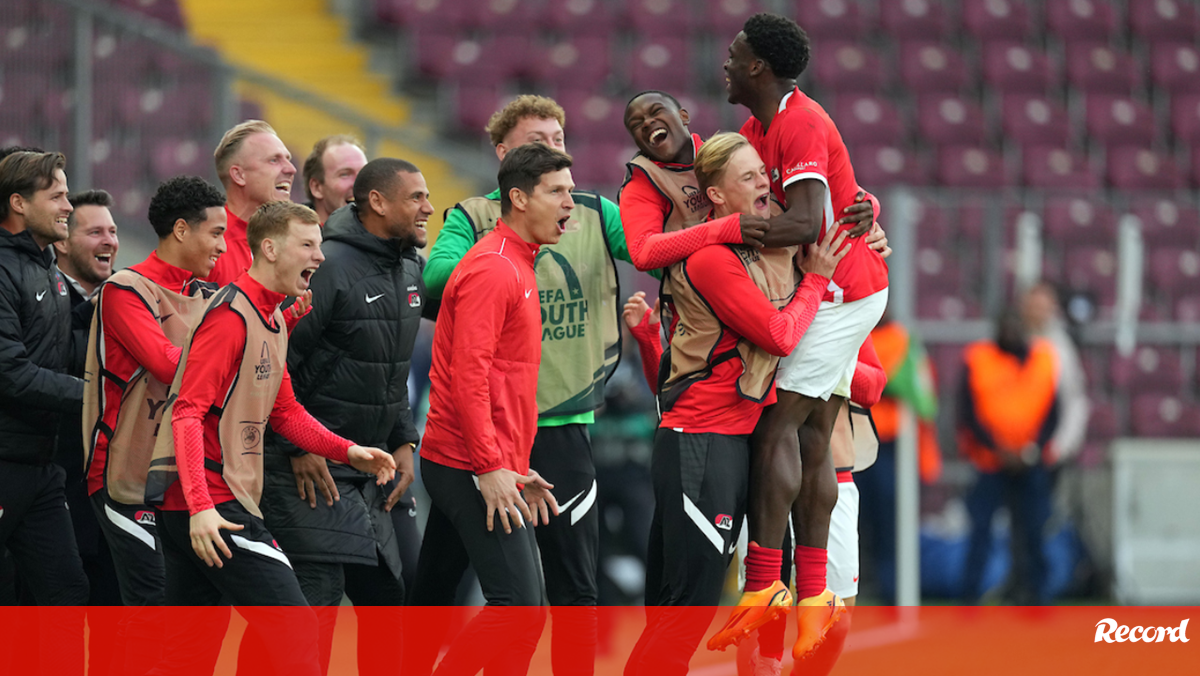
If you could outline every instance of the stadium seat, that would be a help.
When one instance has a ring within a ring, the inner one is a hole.
[[[1175,200],[1166,198],[1142,198],[1135,201],[1131,212],[1141,220],[1143,239],[1147,246],[1166,246],[1195,249],[1200,243],[1200,212],[1194,207],[1182,204]]]
[[[893,38],[900,41],[915,40],[940,40],[946,36],[950,29],[950,22],[944,3],[933,0],[895,0],[879,3],[881,22],[884,30]]]
[[[1070,124],[1067,110],[1060,104],[1041,96],[1012,95],[1005,96],[1001,107],[1002,125],[1006,139],[1010,139],[1024,146],[1039,146],[1066,147],[1070,139]]]
[[[904,43],[900,50],[900,65],[901,79],[910,90],[917,94],[938,93],[943,92],[956,93],[967,85],[969,78],[962,55],[945,45],[931,42]]]
[[[1149,280],[1154,288],[1173,297],[1181,291],[1200,289],[1200,256],[1194,248],[1180,248],[1172,246],[1165,246],[1152,249],[1147,257],[1147,271]]]
[[[555,2],[549,2],[545,4],[544,18],[546,27],[552,30],[577,35],[581,37],[590,36],[607,38],[614,29],[616,21],[611,4],[602,0],[562,0]]]
[[[1110,151],[1108,162],[1108,178],[1113,187],[1128,190],[1173,190],[1185,186],[1184,176],[1173,157],[1149,149],[1130,146],[1121,146]]]
[[[1025,93],[1043,95],[1057,83],[1046,53],[1024,45],[1009,43],[994,43],[985,45],[983,53],[983,71],[984,81],[995,90],[1002,93]]]
[[[873,50],[861,45],[844,42],[824,42],[814,47],[813,66],[814,81],[822,91],[837,93],[850,92],[876,92],[882,88],[888,76],[878,55]]]
[[[538,10],[530,0],[478,0],[471,4],[472,11],[468,14],[467,25],[498,35],[524,35],[528,38],[528,32]]]
[[[470,57],[474,52],[477,59],[481,49],[478,42],[470,39],[461,39],[450,33],[427,30],[414,30],[411,34],[411,42],[414,60],[418,71],[424,75],[439,79],[446,77],[453,69],[456,57]]]
[[[1174,307],[1173,320],[1193,324],[1200,324],[1200,294],[1180,297],[1175,303]]]
[[[932,247],[920,247],[917,252],[916,260],[917,282],[917,296],[921,297],[930,294],[935,295],[950,290],[958,290],[964,288],[964,274],[960,267],[954,250],[944,250]]]
[[[702,4],[706,7],[703,18],[704,26],[713,36],[716,41],[723,46],[732,41],[733,37],[741,30],[748,17],[764,9],[760,0],[711,0]]]
[[[627,141],[628,135],[621,122],[624,102],[585,90],[562,90],[556,98],[565,110],[570,139],[573,143],[578,140],[590,142],[595,141],[607,141],[618,143]]]
[[[1200,52],[1194,43],[1168,43],[1153,45],[1151,53],[1151,75],[1155,86],[1174,94],[1185,93],[1195,94],[1200,93]]]
[[[392,6],[388,14],[398,20],[400,24],[409,28],[415,37],[431,30],[449,34],[457,33],[467,26],[473,10],[470,0],[391,0]]]
[[[1031,31],[1031,24],[1028,7],[1024,0],[966,0],[962,7],[962,17],[966,32],[976,39],[984,42],[996,40],[1013,41],[1024,41]]]
[[[463,43],[456,46],[450,76],[461,83],[468,84],[504,81],[520,77],[528,74],[533,47],[528,36],[519,34],[500,34],[478,42],[478,49]]]
[[[475,133],[483,130],[491,116],[501,106],[501,98],[498,86],[494,84],[481,84],[477,85],[458,85],[453,92],[454,114],[454,120],[458,128]]]
[[[1105,44],[1085,43],[1068,44],[1066,51],[1066,72],[1068,84],[1087,93],[1100,93],[1129,96],[1139,83],[1139,70],[1132,57],[1128,52],[1121,51]]]
[[[538,57],[531,60],[531,77],[552,86],[566,87],[577,86],[582,82],[602,84],[608,77],[611,69],[610,50],[610,43],[606,38],[586,37],[578,37],[561,40],[541,50]]]
[[[686,41],[675,37],[664,37],[643,40],[637,43],[631,51],[629,63],[630,83],[634,90],[656,89],[671,90],[690,89],[692,80],[692,58]]]
[[[1045,236],[1051,240],[1061,242],[1066,245],[1088,243],[1110,246],[1115,242],[1116,219],[1111,209],[1101,201],[1088,197],[1052,198],[1048,200],[1043,211],[1043,224]]]
[[[165,139],[155,144],[150,158],[151,176],[156,181],[162,181],[177,175],[198,175],[206,173],[212,158],[202,145],[192,139]]]
[[[141,84],[150,72],[152,63],[158,50],[142,40],[131,40],[117,41],[111,37],[107,39],[98,39],[94,45],[93,76],[98,83],[122,82],[128,84]]]
[[[1046,22],[1050,31],[1066,41],[1085,40],[1107,40],[1115,34],[1117,28],[1115,10],[1108,0],[1046,0]]]
[[[995,189],[1008,184],[1004,163],[999,154],[987,148],[968,146],[951,146],[938,150],[938,176],[942,184],[951,187]]]
[[[892,100],[865,94],[849,94],[836,97],[828,108],[829,113],[836,122],[839,131],[848,145],[874,145],[902,143],[907,137],[903,122]]]
[[[573,156],[581,160],[572,167],[572,174],[577,186],[588,190],[609,189],[620,185],[624,179],[626,170],[625,165],[637,152],[631,141],[621,143],[605,142],[573,146],[571,150]]]
[[[1115,289],[1117,265],[1115,249],[1085,244],[1069,247],[1064,257],[1064,266],[1062,280],[1069,290],[1091,293],[1098,308],[1102,310],[1111,309],[1115,303],[1116,293]]]
[[[939,145],[980,145],[985,141],[986,133],[982,109],[977,103],[960,97],[948,95],[924,96],[918,103],[918,128],[923,141]]]
[[[855,0],[795,0],[793,7],[795,19],[808,35],[821,42],[827,41],[846,42],[871,36],[877,28],[872,17],[863,11],[859,2]]]
[[[1174,347],[1146,345],[1139,345],[1129,357],[1123,357],[1114,350],[1112,354],[1111,370],[1114,387],[1130,391],[1151,392],[1162,394],[1178,394],[1183,391],[1184,379],[1179,350]]]
[[[851,148],[850,153],[856,178],[859,184],[871,190],[892,185],[908,185],[919,186],[929,184],[928,166],[906,148],[895,145],[864,145]]]
[[[1128,3],[1129,19],[1133,34],[1149,43],[1164,40],[1194,40],[1200,28],[1195,5],[1191,0],[1143,0]]]
[[[953,321],[959,321],[978,317],[980,313],[978,302],[974,299],[962,295],[962,291],[949,291],[943,290],[934,290],[918,295],[917,300],[917,315],[922,319]]]
[[[676,97],[682,106],[689,114],[689,127],[692,132],[700,134],[702,138],[706,138],[718,131],[729,127],[722,124],[722,110],[708,98],[683,94]],[[619,109],[623,118],[623,107],[627,101],[621,100]],[[626,134],[623,125],[619,125],[621,133]],[[740,127],[735,125],[735,129]]]
[[[1133,397],[1131,409],[1131,430],[1136,436],[1162,438],[1181,438],[1194,437],[1200,434],[1200,407],[1176,396],[1153,394],[1140,394]]]
[[[1100,177],[1093,169],[1085,156],[1060,147],[1037,146],[1024,148],[1023,157],[1024,184],[1032,188],[1074,190],[1094,190],[1099,188],[1102,182]]]
[[[684,0],[624,0],[625,5],[624,13],[633,32],[646,37],[663,38],[677,38],[682,35],[687,35],[694,30],[699,21],[693,12],[695,4]],[[727,36],[727,41],[732,41],[736,33]]]
[[[1151,146],[1158,137],[1153,111],[1144,103],[1129,97],[1105,95],[1088,96],[1085,105],[1085,114],[1087,130],[1096,141],[1109,147],[1125,145],[1142,146]]]
[[[1182,95],[1172,97],[1172,131],[1178,143],[1182,145],[1189,145],[1195,148],[1200,148],[1200,94],[1196,95]]]

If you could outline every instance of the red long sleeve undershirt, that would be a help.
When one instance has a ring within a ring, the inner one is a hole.
[[[873,345],[872,339],[869,334],[860,349],[858,356],[858,361],[851,385],[851,400],[864,407],[869,408],[877,404],[881,397],[887,382],[887,377]]]
[[[706,246],[717,244],[741,244],[740,215],[735,214],[670,233],[663,232],[663,224],[672,206],[658,191],[643,173],[635,171],[630,180],[622,189],[620,197],[620,212],[631,260],[637,269],[644,271],[666,267],[681,261]]]
[[[220,462],[219,417],[210,411],[215,403],[224,401],[241,363],[247,334],[243,318],[224,305],[209,312],[193,338],[172,419],[179,478],[179,490],[174,485],[168,492],[162,508],[168,510],[188,510],[192,515],[218,504],[235,498],[220,474],[204,467],[205,457]],[[348,464],[347,450],[353,443],[331,432],[313,418],[295,399],[290,377],[285,365],[280,386],[269,420],[272,427],[300,449]],[[234,282],[246,291],[261,314],[269,317],[282,297],[265,289],[246,274]]]

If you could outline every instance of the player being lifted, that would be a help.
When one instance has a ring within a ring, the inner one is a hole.
[[[796,502],[796,513],[802,516],[795,528],[799,636],[792,655],[798,660],[809,655],[845,610],[842,600],[826,588],[827,546],[830,516],[837,499],[837,480],[828,445],[838,409],[849,394],[858,350],[881,316],[887,301],[887,267],[880,255],[861,241],[852,240],[850,251],[827,288],[820,311],[795,351],[780,362],[778,404],[766,413],[756,435],[751,479],[755,486],[750,503],[750,545],[746,560],[748,578],[767,579],[767,571],[779,570],[788,516]],[[773,195],[786,209],[769,224],[797,232],[803,242],[816,241],[831,229],[840,228],[833,215],[856,201],[859,192],[847,151],[838,130],[825,111],[796,87],[795,81],[809,63],[808,37],[795,22],[777,15],[759,14],[749,18],[730,46],[725,68],[730,102],[747,106],[752,114],[741,130],[767,163]],[[758,623],[768,614],[738,611],[712,641],[719,643],[735,642],[745,635],[748,623]],[[741,606],[765,605],[774,596],[748,586]]]

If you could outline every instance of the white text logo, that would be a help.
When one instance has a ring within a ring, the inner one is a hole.
[[[1097,622],[1094,643],[1103,641],[1108,643],[1121,642],[1163,642],[1165,638],[1169,638],[1170,642],[1188,642],[1186,631],[1189,619],[1184,619],[1178,627],[1151,627],[1119,625],[1116,620],[1108,617]]]

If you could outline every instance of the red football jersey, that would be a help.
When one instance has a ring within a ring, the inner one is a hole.
[[[854,203],[858,187],[845,145],[835,125],[824,109],[797,88],[781,100],[779,109],[768,130],[764,131],[761,122],[752,115],[740,131],[757,150],[764,162],[769,175],[773,194],[786,209],[786,188],[794,182],[805,179],[817,179],[827,187],[821,236],[836,222],[846,207]],[[839,265],[825,295],[824,301],[837,303],[862,299],[888,287],[887,265],[877,252],[871,250],[861,237],[851,240],[851,250]]]

